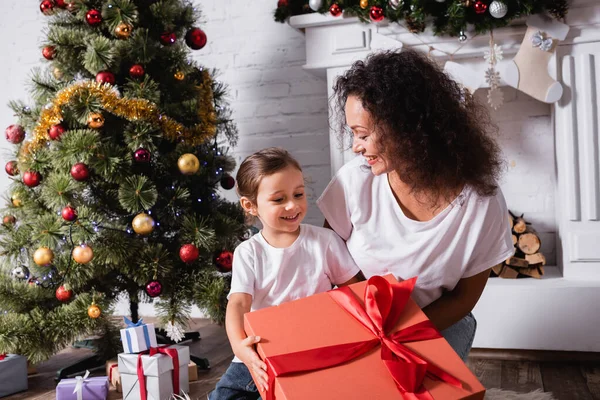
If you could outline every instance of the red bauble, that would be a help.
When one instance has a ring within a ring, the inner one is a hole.
[[[232,176],[228,175],[225,175],[225,176],[221,178],[220,183],[223,188],[227,190],[228,190],[232,189],[235,185],[235,180]]]
[[[165,32],[160,35],[160,42],[164,45],[166,46],[175,43],[175,42],[177,38],[175,33],[171,32]]]
[[[56,293],[56,297],[59,301],[63,302],[67,302],[71,299],[73,294],[72,290],[68,290],[63,286],[61,286],[57,288]]]
[[[5,131],[6,139],[11,143],[16,144],[20,143],[24,140],[25,136],[25,132],[23,127],[19,125],[14,124],[7,127]]]
[[[486,12],[488,5],[483,2],[479,0],[474,3],[474,8],[476,13],[478,14],[482,14]]]
[[[185,37],[186,44],[193,50],[197,50],[202,49],[206,45],[207,41],[207,37],[204,31],[196,27],[192,27],[187,33]]]
[[[43,57],[48,60],[53,60],[55,55],[55,47],[53,46],[47,46],[43,48],[42,53]]]
[[[61,214],[63,219],[67,221],[74,221],[77,217],[77,212],[74,207],[68,206],[67,206],[62,209]]]
[[[96,76],[96,82],[101,83],[108,83],[112,85],[114,85],[116,81],[115,75],[112,72],[108,71],[100,71]]]
[[[51,126],[52,127],[48,130],[48,134],[51,140],[56,140],[60,139],[61,135],[66,131],[66,129],[63,125],[59,124],[58,124]]]
[[[342,14],[342,10],[340,6],[336,3],[335,3],[331,5],[329,9],[330,14],[335,17],[339,16]]]
[[[3,217],[3,224],[6,225],[11,225],[15,223],[16,223],[16,219],[14,216],[10,215],[7,215]]]
[[[55,7],[54,1],[50,0],[43,0],[40,4],[40,9],[42,13],[46,15],[50,15],[54,13],[54,5]]]
[[[221,251],[215,258],[215,264],[220,272],[230,272],[232,269],[233,253],[229,251]]]
[[[145,72],[143,66],[138,64],[134,64],[129,70],[130,77],[133,79],[137,79],[141,78],[144,74]]]
[[[23,183],[29,187],[35,187],[39,185],[42,177],[40,173],[36,171],[26,171],[23,175]]]
[[[370,19],[374,22],[379,22],[383,20],[384,19],[384,15],[383,10],[381,7],[377,6],[372,6],[370,9],[369,16],[370,14]]]
[[[64,9],[67,8],[67,4],[65,0],[54,0],[55,4],[56,7]]]
[[[19,172],[17,165],[17,161],[13,160],[8,162],[5,165],[5,170],[8,175],[13,176],[17,175]]]
[[[86,20],[89,25],[93,27],[100,25],[102,22],[102,16],[100,11],[95,9],[92,9],[86,13]]]
[[[287,0],[278,0],[277,5],[278,8],[283,7],[287,7],[289,5],[289,1]]]
[[[191,244],[186,244],[182,246],[181,247],[179,252],[180,258],[181,260],[186,263],[191,263],[197,260],[199,256],[199,250],[195,245]]]
[[[149,163],[151,159],[151,154],[148,150],[143,148],[140,148],[135,151],[134,156],[134,160],[138,163]]]
[[[153,298],[159,296],[162,292],[162,284],[157,280],[153,280],[149,282],[145,285],[145,290],[148,295],[149,296]]]
[[[83,181],[89,178],[89,170],[86,164],[82,163],[77,163],[72,166],[72,167],[70,172],[73,178],[78,181]]]

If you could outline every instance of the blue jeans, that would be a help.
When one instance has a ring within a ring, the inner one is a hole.
[[[477,326],[477,322],[471,312],[468,315],[453,325],[440,332],[450,345],[461,358],[465,363],[472,346]]]
[[[209,394],[209,400],[260,400],[260,395],[249,371],[245,364],[236,362],[232,362],[225,373],[221,378],[217,384],[214,391]]]

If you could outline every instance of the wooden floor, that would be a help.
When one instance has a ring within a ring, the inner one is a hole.
[[[557,400],[600,400],[600,354],[564,353],[554,353],[490,351],[473,349],[468,364],[486,388],[500,388],[524,393],[539,389],[553,393]],[[203,339],[189,344],[192,354],[208,358],[211,364],[211,369],[204,372],[200,371],[198,381],[190,382],[190,399],[206,399],[206,394],[210,392],[231,361],[232,353],[224,329],[205,320],[195,320],[190,330],[199,331]],[[37,366],[37,374],[29,376],[29,391],[3,398],[7,400],[27,399],[50,400],[55,399],[55,384],[53,379],[58,369],[89,355],[91,351],[84,349],[67,349],[49,360]],[[111,388],[109,399],[121,399],[120,395]]]

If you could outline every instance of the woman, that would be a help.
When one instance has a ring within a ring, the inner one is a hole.
[[[366,277],[391,273],[401,279],[419,276],[412,297],[442,333],[461,358],[466,359],[474,338],[477,323],[471,313],[486,284],[491,268],[513,254],[506,204],[497,182],[502,166],[500,151],[490,132],[494,130],[488,112],[427,58],[412,50],[372,54],[364,61],[357,62],[335,83],[334,92],[342,126],[352,134],[354,152],[359,155],[340,169],[318,200],[318,204],[326,219],[325,223],[345,240],[349,251]]]

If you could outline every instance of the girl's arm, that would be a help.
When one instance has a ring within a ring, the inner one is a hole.
[[[232,293],[229,299],[226,312],[226,330],[233,352],[249,369],[254,377],[258,380],[257,385],[261,386],[264,391],[268,390],[268,376],[266,372],[267,366],[260,358],[254,349],[254,345],[260,341],[260,336],[247,336],[244,330],[243,323],[243,318],[244,314],[250,311],[252,302],[252,295],[244,293]]]

